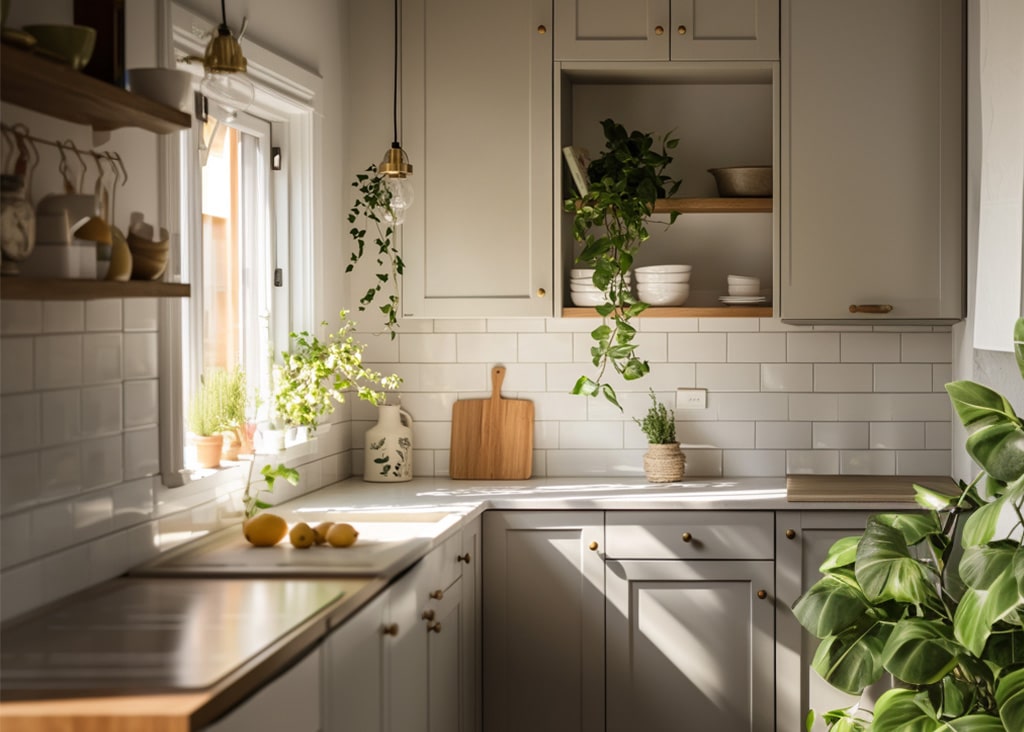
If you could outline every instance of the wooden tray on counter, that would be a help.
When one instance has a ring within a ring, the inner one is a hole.
[[[958,486],[952,478],[944,476],[808,475],[787,475],[787,501],[794,502],[914,502],[915,494],[913,487],[914,483],[951,495],[958,495]]]

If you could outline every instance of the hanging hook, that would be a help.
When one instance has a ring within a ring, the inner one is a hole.
[[[40,158],[38,150],[27,126],[22,123],[19,123],[14,126],[14,132],[18,136],[19,144],[22,154],[26,156],[25,169],[19,171],[24,177],[24,186],[26,201],[27,199],[31,205],[32,201],[31,189],[32,185],[32,178]],[[27,152],[31,149],[31,155]]]
[[[122,158],[118,152],[113,152],[112,155],[113,159],[115,159],[120,168],[122,174],[121,183],[122,186],[126,185],[128,177],[127,169]]]
[[[70,148],[75,154],[81,166],[81,170],[79,178],[78,190],[79,192],[84,191],[85,183],[85,178],[87,170],[87,165],[81,151],[77,147],[73,140],[67,139],[64,144]]]
[[[7,145],[7,150],[3,153],[2,164],[2,172],[6,174],[13,156],[17,149],[17,147],[13,132],[7,125],[3,125],[0,129],[0,133],[2,133],[3,140]]]

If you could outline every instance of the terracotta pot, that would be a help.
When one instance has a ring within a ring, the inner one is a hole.
[[[643,457],[643,465],[646,477],[651,482],[672,482],[681,480],[685,472],[685,454],[680,450],[678,442],[663,444],[649,444],[648,450]]]
[[[224,460],[231,461],[237,461],[242,445],[237,432],[233,431],[222,433],[223,441],[223,450],[222,455]]]
[[[197,462],[201,468],[216,468],[220,466],[221,458],[223,452],[224,442],[223,434],[208,436],[193,436],[192,441],[196,448]]]

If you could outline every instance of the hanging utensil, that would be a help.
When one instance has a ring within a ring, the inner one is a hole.
[[[24,178],[24,190],[25,200],[32,206],[32,179],[39,162],[39,153],[26,125],[19,123],[12,128],[17,138],[19,149],[19,156],[15,172]]]

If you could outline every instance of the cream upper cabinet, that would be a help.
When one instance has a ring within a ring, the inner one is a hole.
[[[782,0],[782,127],[781,318],[792,321],[854,320],[860,322],[955,321],[963,317],[964,199],[964,3],[960,0],[865,0],[854,3],[838,0]]]
[[[409,317],[549,316],[553,314],[552,281],[553,255],[552,9],[550,0],[507,2],[499,0],[409,0],[403,4],[402,78],[403,144],[413,158],[416,197],[402,230],[404,263],[402,315]]]
[[[779,54],[779,0],[555,0],[555,58],[561,60],[776,60]]]

